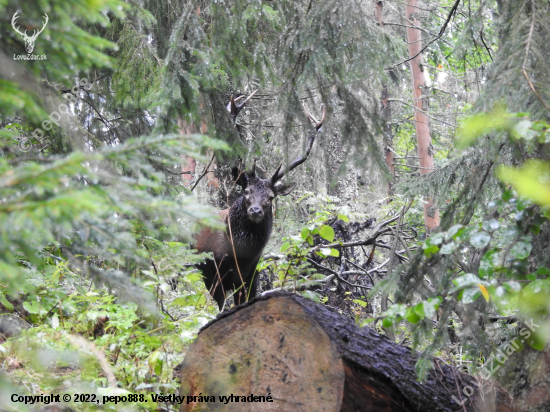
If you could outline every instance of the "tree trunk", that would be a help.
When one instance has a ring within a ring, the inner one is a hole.
[[[390,95],[388,84],[383,84],[380,100],[381,108],[381,116],[385,123],[384,126],[384,135],[383,140],[385,155],[385,161],[390,172],[390,178],[387,189],[387,196],[390,198],[393,194],[393,180],[395,177],[394,154],[392,150],[393,146],[393,141],[392,128],[389,122],[391,118]]]
[[[196,160],[193,158],[184,156],[181,161],[182,179],[185,187],[190,188],[191,184],[194,179],[196,170]],[[195,132],[195,125],[186,121],[182,119],[178,119],[178,126],[180,135],[186,135],[191,134]]]
[[[375,18],[379,26],[383,26],[384,25],[383,18],[383,2],[380,0],[372,0],[374,1],[375,11]]]
[[[182,379],[181,394],[186,396],[180,411],[362,411],[366,412],[451,411],[511,411],[509,395],[492,381],[463,391],[474,378],[451,367],[439,359],[434,359],[435,367],[424,383],[416,381],[415,365],[417,357],[411,349],[401,346],[368,328],[359,328],[347,318],[314,302],[293,294],[279,292],[265,295],[224,313],[204,327],[188,351],[180,370]],[[266,397],[263,401],[251,403],[247,398],[251,395]],[[230,400],[219,398],[234,395]]]
[[[191,188],[196,175],[196,160],[193,158],[184,156],[181,161],[182,173],[182,179],[184,184],[187,188]],[[209,171],[206,175],[208,192],[211,193],[219,189],[219,182],[213,170],[217,167],[215,161],[211,161]],[[179,135],[185,135],[195,133],[197,128],[194,123],[190,123],[182,119],[178,119]],[[206,122],[203,117],[200,121],[200,133],[205,134],[208,129]],[[204,107],[203,98],[201,97],[200,109],[202,113]],[[208,156],[211,157],[213,153],[209,151]],[[200,13],[200,6],[196,11]]]
[[[387,189],[388,203],[392,201],[391,197],[393,194],[393,180],[395,176],[394,154],[393,150],[393,138],[391,125],[388,123],[391,119],[390,92],[388,84],[383,84],[380,99],[380,104],[381,116],[384,122],[383,141],[385,156],[385,161],[390,173],[390,180],[388,183]],[[382,27],[384,26],[383,13],[383,2],[379,0],[374,0],[375,12],[375,16],[378,25]]]
[[[407,35],[409,58],[415,57],[410,61],[415,114],[415,124],[417,137],[418,153],[420,160],[420,175],[429,173],[434,170],[433,151],[429,127],[429,117],[427,116],[428,106],[428,95],[424,92],[426,90],[421,51],[422,47],[422,40],[420,28],[420,22],[416,16],[418,4],[418,0],[409,0],[406,7],[407,29]],[[428,232],[439,226],[440,221],[439,216],[439,212],[433,199],[424,199],[424,214],[425,224]],[[408,26],[414,26],[419,28],[413,28]]]

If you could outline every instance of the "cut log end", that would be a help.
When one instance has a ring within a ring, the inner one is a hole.
[[[214,410],[249,411],[255,410],[270,411],[338,411],[341,407],[344,385],[344,370],[342,360],[337,349],[321,326],[298,305],[290,299],[271,299],[258,302],[234,313],[231,317],[223,318],[202,332],[199,339],[190,347],[182,368],[182,395],[190,396],[215,396],[215,402],[206,403],[183,403],[182,411]],[[273,402],[249,403],[231,401],[226,403],[220,401],[220,396],[251,396],[271,396]]]

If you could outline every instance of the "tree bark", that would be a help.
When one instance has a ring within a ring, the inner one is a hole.
[[[388,123],[391,119],[390,92],[388,84],[383,84],[380,99],[381,116],[384,122],[383,141],[385,156],[385,161],[390,173],[390,180],[388,183],[387,189],[388,203],[392,201],[391,197],[393,194],[393,180],[395,177],[394,152],[392,151],[393,147],[393,138],[391,125]],[[374,0],[375,12],[375,16],[378,25],[382,27],[384,26],[383,13],[383,2],[379,0]]]
[[[420,28],[420,21],[416,16],[418,4],[418,0],[409,0],[406,7],[408,49],[410,61],[415,113],[415,124],[417,137],[418,153],[420,160],[420,175],[430,173],[434,170],[433,151],[429,127],[429,117],[427,116],[428,106],[428,96],[425,92],[426,89],[421,50],[422,50],[422,38]],[[424,199],[424,214],[425,224],[428,232],[438,227],[440,222],[439,213],[437,206],[433,199]],[[414,28],[409,26],[414,26],[419,28]]]
[[[393,146],[393,138],[391,125],[388,123],[391,118],[391,110],[389,98],[390,98],[389,86],[387,84],[383,84],[380,100],[381,108],[381,116],[385,123],[384,126],[384,135],[383,140],[385,155],[385,161],[390,173],[390,178],[387,189],[387,196],[390,197],[393,195],[393,180],[395,177],[394,154],[392,150]],[[391,199],[388,199],[389,202]]]
[[[411,349],[401,346],[368,328],[359,328],[349,319],[314,302],[293,294],[279,292],[265,295],[221,314],[216,319],[205,326],[189,349],[181,368],[182,385],[180,395],[186,396],[180,411],[332,411],[397,412],[428,411],[432,412],[469,411],[485,412],[511,411],[509,395],[493,382],[484,382],[472,388],[472,393],[463,390],[474,378],[458,371],[439,359],[432,359],[435,365],[426,382],[421,383],[416,380],[415,365],[418,357]],[[258,396],[271,396],[273,402],[242,402],[251,394]],[[219,396],[238,396],[240,400],[224,403]],[[208,398],[206,402],[199,400],[198,395]]]
[[[190,188],[192,182],[195,176],[196,170],[196,160],[193,158],[184,156],[181,160],[182,179],[185,186]],[[180,135],[186,135],[191,134],[195,132],[195,125],[186,121],[182,119],[178,119],[178,126]]]
[[[384,26],[383,17],[383,2],[380,0],[372,0],[374,1],[375,11],[375,18],[379,26]]]

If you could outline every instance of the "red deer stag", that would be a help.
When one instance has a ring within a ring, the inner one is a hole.
[[[226,226],[225,232],[205,229],[197,236],[196,249],[200,252],[212,252],[214,259],[209,259],[196,266],[202,271],[204,283],[222,311],[226,295],[229,290],[235,290],[234,299],[236,304],[240,304],[256,296],[259,275],[255,270],[271,234],[273,221],[272,202],[277,195],[286,196],[294,188],[294,184],[277,184],[286,174],[304,162],[308,157],[316,136],[322,125],[326,112],[324,106],[321,120],[316,120],[304,107],[306,113],[315,126],[316,131],[310,135],[304,154],[293,161],[285,171],[281,171],[281,164],[272,176],[266,179],[256,176],[255,166],[248,172],[233,168],[232,173],[236,183],[242,187],[243,193],[229,208],[218,212]],[[232,97],[228,108],[234,122],[238,113],[250,98],[237,107]]]

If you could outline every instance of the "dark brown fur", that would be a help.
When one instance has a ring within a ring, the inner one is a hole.
[[[235,304],[240,304],[256,296],[258,280],[256,269],[264,248],[268,241],[271,233],[273,220],[272,211],[272,199],[278,195],[288,195],[295,185],[275,184],[272,178],[264,179],[255,176],[255,173],[239,173],[236,168],[232,171],[237,182],[244,190],[243,194],[232,204],[231,208],[220,211],[219,214],[226,226],[225,232],[208,229],[204,229],[197,237],[196,249],[200,252],[212,252],[214,257],[198,265],[204,277],[205,284],[221,310],[225,300],[226,293],[230,290],[235,290]]]

